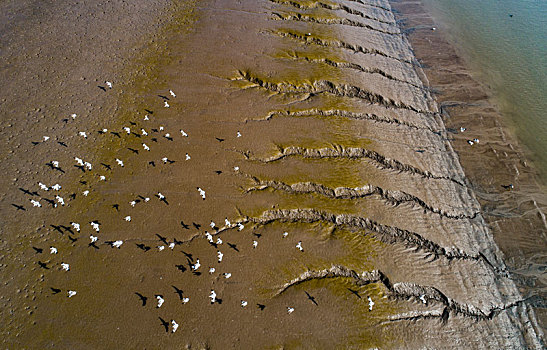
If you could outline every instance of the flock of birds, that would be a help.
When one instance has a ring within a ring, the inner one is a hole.
[[[20,188],[23,192],[31,197],[29,200],[33,207],[42,207],[42,201],[48,202],[53,208],[68,206],[70,202],[60,195],[63,188],[61,184],[48,185],[42,182],[38,182],[39,190],[48,193],[55,193],[55,201],[43,196],[37,191]],[[209,225],[212,233],[205,231],[202,236],[208,243],[216,248],[216,261],[220,264],[223,260],[224,254],[219,247],[225,242],[219,237],[214,237],[220,231],[231,229],[243,230],[245,226],[239,222],[233,223],[225,217],[223,227],[219,228],[213,220]],[[184,265],[175,265],[176,268],[184,272],[189,268],[193,274],[201,274],[202,265],[199,258],[194,260],[193,255],[185,253],[187,257],[188,267]],[[97,220],[88,222],[93,233],[89,235],[89,247],[99,249],[99,235],[101,231],[101,223]],[[61,225],[50,225],[61,233],[65,231],[73,235],[80,234],[85,231],[80,222],[72,221],[69,226]],[[128,135],[136,135],[143,140],[146,136],[153,142],[158,141],[144,128],[140,128],[140,134],[135,133],[136,122],[129,126],[123,126],[122,130]],[[94,164],[75,155],[73,166],[84,173],[90,172],[97,168]],[[168,241],[166,237],[156,234],[162,244],[157,245],[157,250],[161,252],[167,248],[172,250],[183,242],[176,239]],[[169,323],[160,317],[161,323],[166,332],[176,332],[180,325],[173,319]],[[121,250],[124,242],[123,238],[115,240],[106,240],[102,243]],[[138,203],[148,203],[152,198],[139,195],[136,199],[130,200],[129,205],[134,208]],[[186,304],[190,302],[190,297],[184,294],[179,288],[172,286],[178,296],[181,303]],[[208,295],[211,304],[219,304],[223,301],[218,298],[217,292],[212,288]],[[59,161],[53,160],[46,164],[52,169],[65,173]],[[120,138],[122,133],[104,128],[97,132],[102,135],[110,133]],[[69,262],[61,261],[59,265],[61,271],[72,272]],[[161,203],[170,204],[164,194],[158,192],[154,195]],[[164,295],[156,294],[157,303],[156,308],[161,308],[165,301]],[[126,167],[125,161],[117,157],[113,159],[119,168]],[[77,290],[67,289],[66,294],[67,298],[74,298],[77,294]],[[202,187],[197,187],[198,195],[206,201],[206,192]],[[144,251],[150,251],[151,247],[139,242],[136,247]],[[138,292],[134,292],[145,306],[147,302],[147,297]],[[90,136],[89,131],[78,131],[77,135],[86,139]],[[36,263],[42,268],[49,270],[48,261],[44,262],[40,260]],[[60,253],[56,246],[49,246],[49,253],[55,255]],[[165,132],[164,126],[150,129],[152,133]],[[295,246],[300,252],[304,252],[302,241],[298,241]],[[250,304],[247,300],[242,299],[239,304],[243,309]],[[175,162],[164,156],[161,160],[164,164],[171,164]],[[108,181],[105,175],[100,174],[95,177],[99,181]],[[111,171],[114,167],[105,163],[99,163],[105,169]],[[227,279],[232,278],[232,273],[225,272],[219,275]],[[216,273],[217,269],[210,265],[207,270],[211,275]],[[317,306],[317,301],[309,293],[305,292],[309,299]],[[151,110],[145,110],[149,113],[144,116],[144,121],[150,121]],[[287,313],[292,314],[296,309],[292,306],[287,306]],[[90,189],[86,189],[80,194],[86,198],[90,193]],[[164,100],[164,107],[169,108],[168,98],[160,95]],[[253,239],[252,244],[253,249],[258,248],[258,239]],[[58,294],[63,290],[51,287],[52,294]],[[51,142],[49,136],[44,136],[40,143]],[[23,205],[12,204],[19,210],[27,211]],[[183,229],[190,230],[190,225],[180,221]],[[131,215],[127,215],[122,218],[127,222],[133,221]],[[149,152],[150,148],[146,143],[142,142],[143,150]],[[180,128],[181,137],[189,137],[188,133]],[[74,200],[78,194],[73,193],[68,196],[69,200]],[[166,133],[162,136],[172,141],[171,133]],[[369,308],[371,312],[374,303],[369,296]],[[201,225],[194,222],[193,225],[196,230],[201,230]],[[119,212],[120,208],[119,204],[113,204],[112,208]],[[107,80],[106,85],[109,89],[113,89],[113,84]],[[32,247],[38,253],[44,253],[42,248]],[[265,304],[256,304],[260,310],[264,310]],[[186,152],[185,161],[191,160],[191,156]],[[175,98],[176,94],[169,89],[170,97]],[[77,114],[71,114],[71,120],[77,120]],[[242,137],[241,131],[237,131],[235,138]],[[288,237],[289,232],[282,232],[282,238]],[[226,243],[232,248],[238,251],[234,244]],[[78,239],[69,235],[69,239],[74,242]],[[232,169],[237,173],[240,167],[236,166]],[[81,184],[90,185],[87,181],[80,181]],[[155,166],[154,161],[150,161],[149,165]],[[224,142],[223,138],[216,138],[220,142]],[[65,142],[59,141],[59,144],[66,146]],[[68,117],[62,121],[68,122]],[[106,88],[100,86],[106,92]],[[217,175],[223,172],[217,171]]]

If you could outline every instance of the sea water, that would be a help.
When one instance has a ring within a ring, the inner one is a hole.
[[[540,173],[540,181],[547,185],[547,0],[423,0],[426,7],[431,13],[437,24],[444,29],[453,45],[457,48],[478,80],[489,87],[495,103],[505,118],[507,127],[513,128],[518,138],[528,152],[527,156]]]

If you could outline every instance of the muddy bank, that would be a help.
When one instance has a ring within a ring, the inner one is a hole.
[[[64,106],[52,89],[35,98],[48,107],[50,118],[32,127],[31,134],[5,132],[15,150],[6,157],[9,180],[1,203],[6,219],[3,262],[8,280],[5,285],[5,343],[20,347],[227,348],[307,347],[312,348],[403,348],[444,347],[541,348],[542,335],[529,304],[519,292],[486,223],[473,179],[467,177],[452,146],[453,136],[429,87],[423,84],[423,72],[387,1],[273,1],[188,1],[162,11],[163,24],[142,34],[142,49],[124,53],[125,65],[113,68],[116,79],[98,77],[95,84],[72,88],[91,95],[80,99],[68,97]],[[11,129],[24,130],[27,116],[12,102],[1,107],[13,117]],[[46,72],[73,72],[72,68],[42,65]],[[55,74],[45,80],[59,83]],[[12,92],[24,85],[13,83]]]

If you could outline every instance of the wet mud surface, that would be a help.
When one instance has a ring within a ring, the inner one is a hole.
[[[72,45],[90,40],[83,36],[57,45],[79,59],[72,68],[54,55],[42,63],[38,44],[30,40],[21,62],[5,40],[2,55],[10,58],[1,73],[13,81],[2,92],[2,136],[8,147],[2,154],[5,171],[2,200],[3,340],[7,347],[24,348],[484,348],[542,348],[543,335],[529,301],[519,289],[494,236],[483,198],[495,195],[490,187],[478,187],[474,173],[468,176],[453,145],[463,141],[450,127],[411,47],[387,1],[214,1],[167,3],[151,1],[149,9],[108,1],[112,39],[78,51]],[[128,42],[115,46],[123,25],[112,18],[112,12],[130,20],[125,26],[132,29]],[[35,74],[40,83],[30,85],[19,71],[32,67],[45,71]],[[88,19],[88,34],[103,30],[102,16]],[[87,8],[71,8],[66,1],[66,12],[84,14]],[[27,15],[39,22],[42,14]],[[39,51],[37,58],[32,58],[32,47]],[[56,37],[45,30],[44,38]]]

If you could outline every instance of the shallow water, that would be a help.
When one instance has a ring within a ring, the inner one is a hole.
[[[438,26],[445,30],[454,45],[458,48],[469,65],[481,81],[489,86],[500,109],[509,123],[515,130],[520,140],[530,152],[530,157],[540,172],[543,184],[547,184],[547,24],[547,2],[536,0],[509,0],[487,1],[463,0],[423,0],[435,18]]]

